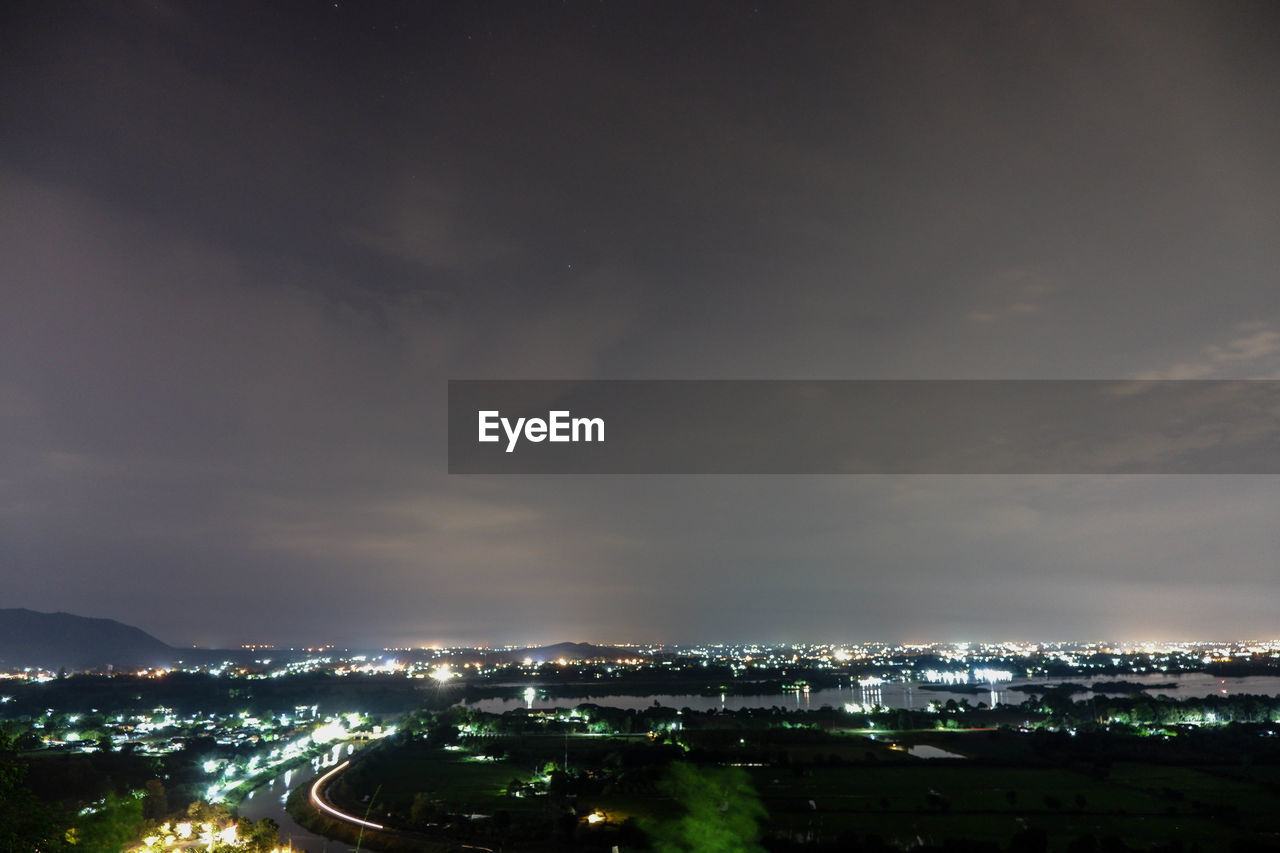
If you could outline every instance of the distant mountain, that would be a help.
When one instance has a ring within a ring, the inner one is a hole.
[[[639,653],[633,648],[617,646],[600,646],[586,643],[563,642],[553,645],[517,650],[494,651],[488,654],[489,659],[495,660],[519,662],[528,659],[538,662],[555,661],[561,659],[568,661],[589,660],[614,660],[624,657],[640,657]]]
[[[43,613],[21,608],[0,609],[0,670],[29,667],[55,671],[64,667],[70,671],[113,668],[117,670],[170,666],[180,661],[186,664],[216,664],[226,660],[249,661],[261,653],[239,650],[174,648],[138,628],[109,619],[84,617],[66,613]],[[607,660],[641,656],[635,648],[565,642],[542,647],[486,652],[489,660],[519,662],[529,658],[538,662],[555,661]],[[297,650],[280,649],[270,653],[273,658],[286,659],[303,653]]]
[[[178,655],[178,651],[138,628],[108,619],[83,617],[65,613],[42,613],[22,608],[0,609],[0,669],[38,667],[53,670],[63,667],[72,670],[113,667],[117,669],[168,665]]]

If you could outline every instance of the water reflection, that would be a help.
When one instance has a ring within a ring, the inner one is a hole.
[[[797,709],[803,708],[807,710],[810,708],[810,688],[808,684],[801,683],[787,689],[787,694],[794,696],[795,705]],[[721,710],[724,710],[724,694],[721,694]]]
[[[933,703],[945,704],[949,700],[977,705],[979,698],[991,707],[1001,703],[1019,704],[1034,694],[1017,688],[1030,685],[1050,687],[1066,683],[1090,685],[1096,681],[1126,681],[1153,685],[1151,693],[1175,698],[1199,698],[1214,694],[1223,695],[1247,693],[1273,696],[1280,695],[1280,676],[1251,676],[1235,678],[1221,678],[1204,673],[1158,673],[1151,675],[1079,675],[1067,678],[1035,679],[1017,678],[1002,682],[991,681],[958,689],[918,682],[886,681],[874,678],[864,678],[851,683],[848,689],[842,686],[825,689],[805,689],[799,686],[783,693],[747,696],[719,693],[707,696],[683,694],[652,694],[641,696],[591,696],[550,698],[531,687],[514,687],[511,698],[485,699],[467,706],[496,714],[522,706],[531,710],[573,706],[585,702],[611,707],[643,710],[657,703],[664,706],[702,711],[774,707],[816,709],[825,706],[841,708],[851,703],[864,707],[878,706],[890,709],[926,709]],[[1091,690],[1073,695],[1075,700],[1088,699],[1095,695]],[[1154,687],[1173,682],[1175,687]]]
[[[859,696],[858,704],[864,708],[885,707],[883,696],[883,690],[884,680],[877,677],[871,677],[858,680]]]
[[[293,770],[288,770],[250,792],[237,809],[239,815],[255,820],[270,818],[280,827],[279,834],[280,841],[291,846],[294,853],[338,853],[355,850],[350,845],[315,834],[298,825],[288,813],[284,806],[293,783],[297,781]]]

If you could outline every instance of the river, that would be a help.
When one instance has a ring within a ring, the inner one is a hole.
[[[279,837],[282,845],[289,844],[295,853],[343,853],[356,849],[342,841],[324,838],[298,825],[286,811],[285,802],[291,789],[311,776],[321,768],[331,766],[353,751],[351,744],[341,744],[328,753],[313,761],[277,775],[249,793],[236,810],[239,815],[256,821],[265,818],[271,818],[280,826]]]

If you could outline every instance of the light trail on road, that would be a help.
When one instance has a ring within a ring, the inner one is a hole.
[[[312,786],[310,793],[311,800],[314,805],[325,812],[343,821],[377,830],[384,830],[383,825],[367,821],[345,813],[331,806],[320,797],[319,792],[322,785],[350,764],[350,759],[343,762],[319,778]]]

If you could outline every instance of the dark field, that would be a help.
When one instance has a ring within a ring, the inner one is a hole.
[[[644,736],[522,735],[471,738],[448,750],[422,740],[372,749],[331,787],[333,801],[361,815],[375,790],[374,819],[421,833],[423,839],[463,838],[499,849],[645,849],[644,825],[678,817],[684,808],[660,789],[663,770],[674,759],[704,766],[742,765],[768,814],[761,825],[762,844],[771,849],[868,849],[955,846],[961,839],[973,849],[1185,849],[1266,849],[1279,839],[1275,817],[1280,811],[1280,766],[1247,762],[1176,764],[1148,761],[1096,760],[1096,743],[1075,756],[1044,749],[1044,739],[1031,733],[982,731],[884,733],[874,739],[862,733],[795,729],[685,732],[676,744]],[[960,759],[919,759],[905,749],[926,743],[966,756]],[[604,819],[589,825],[584,818],[592,812]],[[567,744],[569,774],[562,772]],[[465,821],[457,815],[487,816]]]

